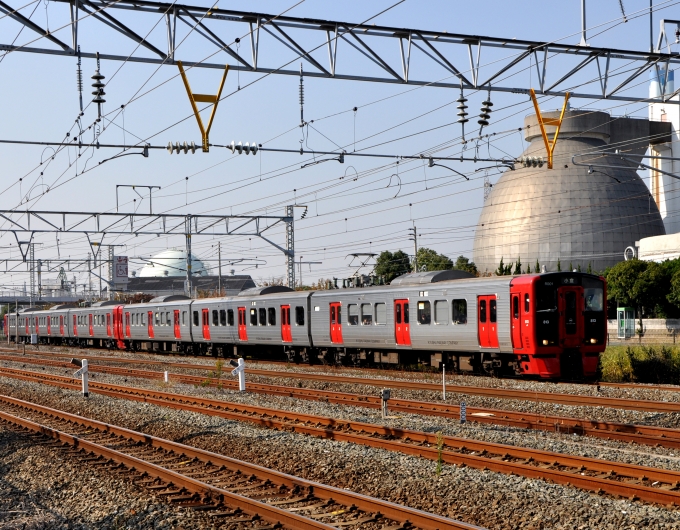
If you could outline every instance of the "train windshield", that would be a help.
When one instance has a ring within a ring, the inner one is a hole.
[[[536,307],[536,312],[553,312],[557,311],[557,290],[554,281],[544,281],[537,284],[536,292],[537,296]]]
[[[602,281],[588,278],[584,278],[583,282],[585,305],[585,311],[589,311],[600,312],[604,310],[604,294],[603,283]]]

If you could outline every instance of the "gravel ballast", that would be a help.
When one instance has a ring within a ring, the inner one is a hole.
[[[529,528],[602,528],[606,529],[635,528],[680,528],[680,510],[594,495],[572,488],[529,479],[462,467],[445,466],[440,477],[436,473],[436,462],[387,451],[260,428],[250,424],[93,394],[87,400],[76,392],[0,377],[0,393],[9,395],[202,448],[310,479],[349,489],[494,529]],[[317,415],[330,404],[298,401],[302,408],[314,409]],[[225,392],[225,398],[245,400],[259,397]],[[177,385],[176,390],[206,393],[206,389]],[[280,399],[260,395],[272,405]],[[362,410],[372,422],[374,411]]]

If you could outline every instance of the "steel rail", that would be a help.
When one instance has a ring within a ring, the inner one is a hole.
[[[117,398],[123,398],[186,411],[216,416],[237,421],[245,421],[264,427],[394,451],[453,464],[547,480],[597,493],[604,493],[666,505],[680,505],[680,472],[551,452],[449,436],[439,438],[436,434],[326,417],[234,403],[224,401],[118,385],[91,383],[90,392]],[[0,374],[59,387],[80,390],[71,378],[21,370],[0,368]]]
[[[467,407],[467,420],[479,423],[483,423],[566,434],[577,434],[654,446],[680,448],[680,429],[614,422],[608,422],[526,412],[518,412],[482,407]],[[376,396],[256,383],[249,382],[248,391],[262,394],[326,402],[377,409],[381,408],[381,399]],[[444,417],[458,420],[460,416],[460,408],[457,404],[439,403],[395,398],[389,400],[389,410],[396,412]],[[100,373],[148,379],[160,379],[164,376],[160,372],[90,364],[89,369],[91,373]],[[234,381],[174,373],[168,373],[169,377],[174,381],[187,384],[217,386],[237,389],[239,384]],[[57,367],[71,367],[72,365],[58,361],[31,359],[23,359],[19,362]],[[17,360],[7,356],[0,355],[0,360]]]
[[[108,433],[138,442],[150,447],[161,449],[217,466],[222,466],[231,471],[240,473],[246,476],[253,475],[264,481],[269,481],[278,486],[283,486],[290,490],[306,490],[316,498],[333,501],[348,506],[355,506],[360,510],[371,513],[378,513],[387,518],[403,523],[407,521],[416,527],[431,530],[447,528],[473,530],[479,527],[427,512],[313,481],[308,480],[219,454],[95,420],[0,394],[0,403],[10,404],[37,413],[47,415],[87,427],[104,433]],[[182,482],[175,482],[177,486],[190,487]],[[75,436],[79,441],[83,438]],[[0,412],[0,416],[7,413]],[[328,524],[321,527],[328,528]]]
[[[449,393],[487,397],[498,399],[510,399],[575,406],[605,407],[646,412],[680,412],[680,402],[603,397],[553,392],[544,392],[496,387],[483,387],[471,385],[459,385],[447,383],[446,388]],[[437,383],[351,376],[344,376],[247,368],[245,373],[265,377],[310,380],[341,384],[357,384],[361,385],[431,391],[437,393],[441,392],[441,386]],[[126,359],[121,360],[104,357],[88,356],[92,360],[111,362],[149,364],[159,364],[187,369],[214,371],[214,367],[205,365],[182,363],[163,363]],[[73,355],[55,353],[51,355],[72,358]]]
[[[282,524],[289,528],[298,529],[319,529],[330,530],[334,527],[298,515],[264,503],[235,494],[154,464],[89,441],[8,413],[0,411],[0,418],[6,421],[44,435],[77,448],[118,463],[134,470],[160,479],[170,484],[174,484],[194,493],[211,498],[216,498],[234,508],[238,508],[251,515],[257,515],[275,524]]]

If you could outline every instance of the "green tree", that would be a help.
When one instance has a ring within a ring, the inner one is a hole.
[[[619,305],[624,306],[638,307],[636,296],[637,291],[635,285],[642,273],[646,271],[649,262],[634,259],[627,261],[622,261],[615,265],[608,271],[607,278],[607,283],[608,299],[616,301]]]
[[[522,274],[521,266],[522,266],[520,257],[518,257],[517,262],[516,260],[514,272],[513,274],[517,275],[518,274]]]
[[[417,253],[417,262],[419,271],[429,271],[450,270],[454,268],[454,265],[451,259],[446,256],[426,247],[421,247]]]
[[[474,262],[470,261],[467,257],[460,255],[454,264],[454,269],[466,271],[476,276],[480,275],[479,274],[478,270]]]
[[[500,261],[499,267],[496,271],[496,274],[499,276],[505,275],[505,267],[503,257],[502,257]]]
[[[672,275],[670,282],[670,290],[667,296],[667,300],[671,303],[677,307],[680,307],[680,269]]]
[[[534,270],[535,273],[539,273],[540,271],[540,267],[538,259],[537,258]]]
[[[387,285],[396,277],[407,273],[411,271],[410,257],[404,252],[399,250],[393,253],[389,251],[384,251],[377,257],[374,273],[379,276],[383,276]]]
[[[592,267],[592,262],[589,262],[588,267],[586,272],[589,274],[593,274]]]

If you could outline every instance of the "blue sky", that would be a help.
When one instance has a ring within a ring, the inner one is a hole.
[[[154,193],[154,212],[283,214],[285,204],[305,204],[310,208],[304,220],[296,219],[296,258],[323,263],[303,270],[304,281],[351,275],[349,253],[402,249],[412,253],[407,229],[415,222],[421,235],[419,243],[455,258],[459,253],[471,257],[475,224],[483,203],[483,170],[465,182],[444,168],[428,168],[422,161],[348,157],[343,165],[333,161],[300,169],[308,156],[271,153],[237,157],[225,149],[212,148],[209,154],[170,155],[165,151],[152,151],[149,157],[129,156],[98,165],[117,151],[84,151],[78,167],[96,168],[79,176],[70,165],[78,150],[63,150],[46,166],[53,151],[42,147],[0,144],[0,209],[31,208],[44,210],[113,211],[116,184],[156,185],[163,189]],[[346,149],[393,155],[414,155],[444,144],[440,157],[461,153],[455,105],[457,90],[310,78],[305,79],[305,120],[314,120],[301,136],[297,76],[272,75],[250,84],[263,75],[230,71],[210,136],[212,143],[255,142],[274,148],[320,150]],[[156,146],[178,141],[200,141],[200,135],[176,67],[102,61],[101,70],[107,84],[104,111],[113,120],[101,132],[100,143],[130,143],[145,139]],[[580,39],[580,1],[405,1],[370,21],[375,24],[522,39],[550,40],[576,44]],[[72,128],[79,112],[75,58],[14,52],[0,59],[0,139],[58,141]],[[635,15],[649,6],[648,0],[623,0],[631,21],[623,23],[618,0],[588,0],[587,17],[591,45],[646,51],[649,46],[649,18]],[[249,1],[247,10],[358,23],[375,16],[395,2],[327,2]],[[263,241],[235,236],[222,239],[222,257],[261,259],[260,266],[224,266],[223,273],[231,269],[263,279],[285,275],[283,254]],[[532,106],[526,95],[494,92],[494,109],[488,134],[519,127]],[[135,45],[99,23],[82,21],[80,41],[82,50],[130,55]],[[67,4],[42,0],[20,10],[39,25],[53,29],[68,23]],[[185,242],[180,238],[118,237],[104,242],[128,245],[120,253],[142,257]],[[160,16],[115,12],[118,17],[163,49],[165,26]],[[518,156],[525,145],[518,132],[479,146],[480,156]],[[188,35],[176,52],[178,59],[199,60],[215,53],[215,48],[196,35]],[[574,100],[573,105],[610,110],[613,114],[647,115],[644,104]],[[28,43],[38,36],[8,19],[0,18],[0,43]],[[214,93],[221,77],[219,70],[189,70],[192,88],[199,93]],[[295,57],[263,36],[260,46],[261,61],[281,67]],[[443,79],[448,76],[414,52],[411,62],[411,78]],[[339,46],[337,67],[370,72],[373,67],[351,49]],[[84,237],[61,237],[59,255],[84,258],[89,250]],[[659,19],[680,18],[680,2],[655,0],[654,35],[658,33]],[[198,257],[215,260],[217,239],[194,238],[194,252]],[[38,237],[37,256],[45,259],[57,257],[55,236]],[[133,192],[120,190],[121,211],[148,211],[147,200],[132,203]],[[507,82],[523,88],[536,87],[535,71],[516,71]],[[84,99],[89,102],[95,60],[83,59]],[[2,278],[1,285],[22,284],[27,278],[24,264]],[[4,256],[19,257],[14,237],[9,233],[0,238]],[[472,124],[487,93],[469,95]],[[231,43],[241,25],[210,26],[227,29],[221,37]],[[92,125],[97,113],[91,104],[81,122]],[[645,98],[648,86],[644,81],[629,92]],[[480,165],[456,163],[457,171],[472,172]],[[561,101],[546,98],[543,109],[559,108]],[[397,49],[383,49],[384,53],[399,65]],[[319,46],[325,37],[320,33],[318,42],[302,39],[305,47]],[[212,62],[231,62],[224,52],[211,57]],[[70,43],[68,26],[54,35]],[[274,230],[271,238],[283,245],[283,232]],[[218,7],[240,9],[242,5],[220,1]],[[40,38],[29,46],[53,47]],[[240,52],[249,55],[249,45],[243,40]],[[83,284],[87,275],[78,273],[78,283]],[[493,183],[499,176],[491,171],[489,177]],[[92,128],[82,138],[92,140]],[[15,9],[27,2],[14,0]],[[289,67],[299,69],[299,59]]]

